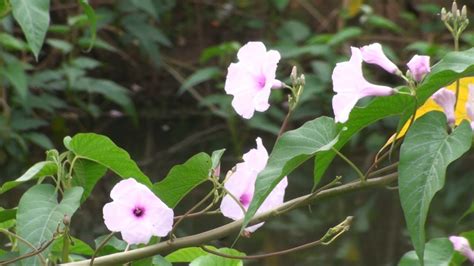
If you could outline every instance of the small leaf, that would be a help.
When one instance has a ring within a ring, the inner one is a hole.
[[[210,157],[205,153],[198,153],[189,159],[184,163],[173,167],[165,178],[165,179],[153,185],[153,192],[164,202],[171,208],[174,208],[181,200],[185,196],[193,189],[200,184],[206,181],[212,166]]]
[[[65,215],[71,217],[79,206],[80,200],[83,190],[82,188],[76,187],[66,190],[60,203],[57,200],[57,193],[54,186],[47,184],[41,184],[32,187],[23,194],[18,205],[17,218],[17,234],[33,245],[38,248],[43,244],[52,239],[58,227],[62,228],[62,221]],[[22,261],[23,265],[27,265],[32,266],[37,265],[41,265],[37,255]],[[19,246],[20,256],[32,251],[32,249],[20,241]],[[47,247],[42,253],[44,257],[48,256],[51,247]]]
[[[89,0],[79,0],[79,2],[83,10],[87,17],[88,21],[90,25],[90,29],[91,33],[89,49],[88,47],[87,52],[91,51],[94,45],[96,39],[97,23],[97,18],[94,10],[90,5],[88,1]]]
[[[337,142],[338,138],[336,127],[333,119],[328,117],[321,117],[308,122],[299,128],[285,133],[278,139],[270,155],[265,169],[258,175],[256,180],[254,196],[247,211],[242,228],[245,228],[260,206],[266,198],[279,182],[287,175],[304,162],[314,156],[317,152],[329,150]]]
[[[6,48],[7,49],[22,51],[24,51],[29,48],[28,47],[27,44],[22,41],[23,40],[18,39],[11,35],[7,33],[0,33],[0,45]],[[0,0],[0,4],[2,1]]]
[[[69,42],[59,39],[48,38],[46,41],[46,43],[52,47],[57,49],[63,53],[63,54],[67,54],[72,51],[73,47]]]
[[[10,220],[15,219],[17,211],[17,209],[16,208],[12,209],[4,209],[0,207],[0,223],[6,222],[6,221]]]
[[[445,175],[448,165],[469,150],[472,140],[472,130],[469,123],[466,120],[449,135],[446,130],[446,118],[444,114],[440,112],[435,111],[429,113],[417,120],[409,130],[401,147],[400,152],[400,160],[398,168],[399,176],[399,189],[400,199],[409,233],[420,261],[423,261],[423,257],[425,244],[425,224],[431,201],[436,193],[443,188],[445,181]]]
[[[71,254],[76,254],[80,255],[91,256],[94,252],[94,250],[86,243],[79,239],[72,237],[72,242],[69,248],[70,255]],[[54,241],[52,245],[51,252],[54,252],[58,254],[62,254],[64,236],[61,236]]]
[[[214,169],[219,166],[221,158],[224,153],[226,149],[221,149],[219,150],[213,151],[212,155],[211,156],[212,165],[211,168]]]
[[[273,5],[280,11],[283,11],[287,6],[289,2],[289,0],[272,0]]]
[[[459,219],[458,221],[460,221],[466,217],[467,216],[473,213],[474,213],[474,201],[472,201],[470,206],[463,214]]]
[[[429,241],[426,245],[424,263],[425,266],[451,266],[450,262],[454,254],[453,244],[450,242],[448,238],[436,238]],[[402,257],[398,265],[399,266],[417,266],[421,265],[415,251],[409,251]]]
[[[93,161],[107,167],[118,175],[123,178],[134,178],[139,182],[151,188],[152,185],[149,179],[139,168],[135,162],[131,159],[129,154],[124,150],[116,145],[112,140],[105,136],[93,133],[79,133],[72,138],[67,146],[68,149],[81,158]]]
[[[143,11],[146,12],[154,18],[158,18],[158,15],[157,10],[153,2],[155,1],[151,0],[131,0],[131,2],[134,6]]]
[[[37,0],[33,1],[29,0],[9,0],[12,7],[13,16],[20,26],[35,57],[37,61],[38,59],[39,52],[43,44],[50,21],[49,11],[50,1],[48,0]]]
[[[34,132],[24,133],[23,136],[24,138],[41,147],[46,150],[54,148],[53,147],[53,145],[51,141],[45,134]]]
[[[187,248],[182,248],[173,252],[165,257],[166,260],[172,263],[179,263],[190,262],[201,256],[204,256],[210,253],[208,253],[199,247],[185,247]]]
[[[213,254],[207,253],[207,255],[198,257],[189,264],[189,266],[243,266],[243,261],[238,259],[232,259],[226,258],[219,256]],[[219,248],[221,249],[216,249],[217,252],[229,255],[236,256],[245,256],[245,254],[241,252],[234,249],[226,248]]]
[[[89,196],[98,181],[106,174],[107,168],[104,166],[96,162],[82,159],[77,159],[74,164],[72,182],[73,186],[79,186],[85,189],[81,199],[81,203],[85,201]]]
[[[25,71],[21,62],[19,61],[15,61],[17,62],[12,62],[8,64],[7,64],[6,68],[4,68],[2,72],[5,77],[10,83],[16,91],[17,94],[19,95],[22,102],[26,101],[27,96],[28,94],[28,90],[27,77]]]
[[[216,67],[208,67],[199,70],[194,73],[184,81],[178,91],[178,95],[182,94],[191,87],[192,87],[203,82],[210,80],[220,74],[220,69]]]
[[[20,177],[13,181],[9,181],[4,183],[0,188],[0,195],[24,182],[35,179],[40,178],[47,176],[54,176],[57,172],[57,166],[55,162],[49,161],[43,161],[35,164],[31,167]]]

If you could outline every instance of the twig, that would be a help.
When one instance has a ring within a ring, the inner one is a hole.
[[[397,169],[399,162],[396,162],[392,164],[378,170],[371,172],[368,176],[368,177],[380,175],[381,174],[392,170]]]
[[[115,265],[131,261],[138,260],[158,254],[165,254],[184,247],[199,246],[209,242],[223,237],[239,231],[243,223],[243,219],[241,219],[207,231],[193,235],[177,238],[171,243],[167,242],[163,242],[129,251],[125,253],[123,252],[102,256],[95,259],[95,265]],[[314,201],[328,198],[364,189],[384,186],[391,183],[397,179],[397,173],[393,173],[388,175],[369,179],[365,181],[356,181],[330,189],[324,190],[313,196],[312,194],[302,196],[286,202],[279,207],[256,215],[251,220],[249,225],[254,225],[284,213],[277,211],[286,209],[285,213],[301,205],[296,203],[310,203]],[[60,265],[77,266],[88,266],[91,260],[84,260]],[[292,209],[287,207],[294,204]]]
[[[94,260],[97,254],[100,250],[103,246],[104,247],[107,242],[112,238],[115,233],[116,232],[112,232],[103,240],[102,240],[98,246],[94,251],[90,260],[90,264],[88,265],[92,266],[94,264]]]
[[[215,189],[212,189],[210,193],[209,193],[200,201],[191,208],[182,216],[178,219],[172,228],[169,234],[170,235],[170,239],[169,242],[173,242],[173,238],[174,232],[175,232],[177,227],[181,222],[184,219],[195,210],[199,207],[205,202],[212,196],[214,195],[214,193]]]
[[[32,257],[37,255],[40,256],[41,264],[45,266],[47,266],[48,265],[46,261],[42,256],[41,253],[52,244],[56,237],[53,237],[52,239],[47,242],[42,244],[38,249],[34,249],[33,251],[7,261],[0,261],[1,265],[8,265],[21,260],[25,259],[29,257]]]
[[[0,229],[0,233],[1,232],[11,237],[18,239],[18,240],[26,245],[34,251],[32,252],[37,252],[38,250],[34,245],[27,240],[23,238],[18,235],[11,232],[5,229]],[[40,252],[38,255],[43,265],[47,265],[46,261],[44,257]],[[25,254],[26,255],[30,253]],[[10,262],[11,263],[15,261]],[[8,264],[7,262],[6,264]]]
[[[231,259],[249,260],[253,260],[265,258],[275,256],[279,256],[290,253],[295,252],[313,247],[319,245],[326,245],[330,243],[343,233],[348,231],[351,225],[353,217],[349,216],[342,222],[338,225],[334,227],[329,229],[325,235],[322,238],[312,242],[297,246],[292,248],[270,253],[262,254],[258,255],[242,256],[238,256],[226,254],[210,249],[203,245],[200,247],[205,251],[214,255]]]

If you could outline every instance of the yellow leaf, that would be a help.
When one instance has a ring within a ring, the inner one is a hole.
[[[467,116],[466,108],[466,104],[468,97],[468,84],[474,84],[474,77],[460,79],[459,93],[457,106],[455,111],[456,119],[456,125],[460,124],[462,120],[470,120]],[[434,110],[443,111],[441,107],[435,103],[433,99],[429,98],[423,105],[419,107],[414,118],[417,119],[427,113]],[[406,133],[409,127],[410,118],[407,123],[403,126],[397,138],[398,139],[402,138]],[[395,137],[394,133],[389,139],[382,148],[381,150],[385,149],[386,147],[390,145]],[[456,90],[456,83],[454,83],[445,88],[455,92]]]
[[[353,17],[357,15],[359,12],[363,3],[363,0],[349,0],[347,3],[347,14],[349,17]]]

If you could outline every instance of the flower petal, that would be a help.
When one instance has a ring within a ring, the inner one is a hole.
[[[120,231],[131,223],[133,222],[132,215],[133,206],[128,203],[123,201],[119,202],[120,201],[116,201],[105,204],[103,208],[103,214],[104,222],[109,231],[117,232]]]
[[[430,57],[428,56],[422,56],[415,54],[412,58],[407,64],[408,67],[415,81],[420,82],[426,74],[430,72]]]
[[[439,89],[436,93],[432,95],[432,99],[440,106],[442,107],[445,113],[447,118],[448,124],[453,125],[454,125],[455,121],[455,111],[454,111],[456,100],[456,96],[454,92],[444,88]]]
[[[381,67],[387,71],[388,72],[393,74],[400,70],[398,68],[391,60],[390,61],[384,53],[382,49],[382,46],[378,43],[372,43],[374,44],[367,45],[361,48],[362,57],[364,61],[371,64],[375,64]]]

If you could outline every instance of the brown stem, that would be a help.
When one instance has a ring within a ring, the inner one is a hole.
[[[397,169],[399,162],[396,162],[392,164],[378,170],[374,171],[371,173],[370,173],[368,177],[375,176],[382,174],[386,172],[388,172],[392,170]]]
[[[281,136],[286,130],[287,129],[290,118],[292,112],[293,111],[289,110],[283,122],[278,134],[278,138],[282,137]]]

